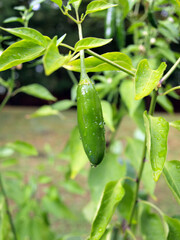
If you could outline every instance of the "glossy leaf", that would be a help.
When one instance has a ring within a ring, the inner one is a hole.
[[[129,80],[125,80],[121,83],[120,88],[120,93],[123,101],[127,108],[130,115],[131,116],[133,116],[134,113],[138,107],[141,101],[139,100],[135,100],[134,89],[134,85],[133,81]]]
[[[113,117],[113,113],[112,108],[110,103],[104,100],[102,101],[101,102],[102,110],[103,112],[103,116],[105,123],[109,128],[112,132],[113,131],[115,130],[114,128]]]
[[[29,116],[31,118],[44,117],[46,116],[59,115],[59,112],[51,107],[52,106],[46,105],[45,105],[41,107],[36,111]]]
[[[56,47],[57,46],[58,47],[63,41],[65,38],[67,34],[62,35],[59,39],[57,39]]]
[[[87,57],[89,58],[85,58],[85,64],[87,73],[88,72],[93,72],[112,71],[119,71],[119,69],[109,64],[108,64],[101,60],[96,58],[97,57]],[[102,56],[110,60],[131,71],[135,71],[132,65],[131,59],[125,54],[118,52],[112,52],[108,53],[102,54]],[[71,71],[75,71],[79,72],[81,71],[80,64],[80,59],[76,60],[75,60],[63,66],[64,67]]]
[[[68,100],[62,100],[57,102],[52,105],[51,105],[53,109],[60,111],[64,111],[69,109],[74,106],[76,106],[76,103],[73,101],[66,99]]]
[[[100,11],[113,7],[117,6],[117,5],[109,3],[105,1],[101,0],[97,0],[90,2],[87,6],[86,15],[92,13],[99,11]]]
[[[42,55],[43,55],[45,49],[44,48],[44,47],[34,43],[30,41],[24,40],[22,40],[13,44],[4,51],[0,57],[0,71],[3,71],[8,69],[19,64],[33,60]]]
[[[146,131],[146,142],[147,149],[149,160],[150,158],[151,165],[153,172],[153,177],[156,182],[159,178],[163,169],[166,158],[167,152],[167,141],[169,129],[169,124],[164,118],[160,117],[157,117],[149,116],[146,111],[144,114],[144,119]]]
[[[81,139],[80,138],[79,130],[77,126],[73,129],[73,130],[71,134],[70,141],[70,158],[71,156],[70,162],[71,178],[75,178],[76,176],[82,169],[88,161],[88,159],[84,151],[84,150]]]
[[[55,3],[60,7],[58,8],[61,8],[63,3],[62,0],[50,0]]]
[[[172,218],[168,216],[164,216],[165,219],[168,224],[169,228],[169,232],[167,240],[179,240],[180,238],[180,221],[178,219]]]
[[[122,161],[121,164],[118,160],[118,155],[110,152],[106,154],[105,157],[102,162],[99,166],[95,168],[91,168],[88,181],[91,193],[91,198],[92,196],[93,201],[98,202],[104,189],[106,184],[111,181],[114,181],[119,180],[119,179],[124,177],[126,173],[126,166]],[[98,182],[98,186],[97,184]]]
[[[7,144],[7,146],[11,148],[15,151],[21,154],[28,156],[37,156],[38,154],[38,153],[35,147],[32,145],[26,142],[20,141],[17,140],[17,141],[10,143]]]
[[[65,64],[70,60],[70,56],[69,55],[67,56],[60,55],[57,45],[57,37],[54,37],[48,46],[48,47],[43,58],[43,62],[45,70],[46,75],[50,75],[51,74]]]
[[[152,70],[149,66],[147,59],[144,59],[143,61],[142,59],[138,65],[136,74],[135,79],[135,99],[137,100],[149,95],[156,87],[158,84],[166,68],[166,63],[161,63],[161,64],[157,70]]]
[[[124,190],[122,186],[121,180],[117,180],[119,181],[114,181],[107,183],[107,184],[103,193],[103,194],[99,209],[98,210],[95,218],[92,225],[90,237],[91,240],[98,240],[101,238],[105,231],[107,226],[111,219],[116,208],[118,203],[120,202],[124,195]]]
[[[84,38],[76,43],[75,46],[75,51],[77,52],[81,50],[86,49],[96,48],[107,44],[113,40],[111,39],[105,39],[90,37],[86,38]]]
[[[171,126],[179,130],[180,132],[180,120],[176,120],[178,121],[174,121],[170,122],[170,126]]]
[[[180,161],[174,160],[172,161],[167,161],[165,164],[164,171],[163,169],[164,176],[168,185],[178,202],[180,203]]]
[[[30,41],[34,43],[42,46],[45,47],[47,46],[47,42],[46,39],[41,33],[34,29],[25,27],[17,28],[2,28],[1,26],[1,29],[14,35],[21,38],[22,39],[24,39]]]
[[[29,85],[25,86],[24,86],[18,89],[18,92],[22,92],[32,96],[35,97],[42,99],[51,101],[55,101],[57,99],[47,90],[49,89],[47,89],[41,85],[36,83],[32,84]]]

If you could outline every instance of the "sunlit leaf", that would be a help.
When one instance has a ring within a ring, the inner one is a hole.
[[[101,238],[105,231],[107,226],[111,219],[116,208],[118,203],[120,202],[124,195],[124,190],[122,186],[121,180],[117,180],[119,181],[114,181],[107,183],[107,184],[103,193],[102,199],[100,203],[100,206],[98,210],[95,218],[92,225],[90,237],[91,240],[98,240]]]
[[[103,114],[103,117],[106,125],[108,126],[111,131],[112,131],[116,130],[114,128],[113,117],[113,113],[112,108],[110,103],[104,100],[102,101],[101,102]]]
[[[0,158],[4,158],[9,157],[14,153],[14,150],[11,148],[7,146],[1,146],[0,149]]]
[[[109,3],[105,1],[101,0],[97,0],[90,2],[87,6],[86,15],[92,13],[99,11],[100,11],[113,7],[117,6],[117,5]]]
[[[178,121],[174,121],[170,122],[170,126],[171,126],[179,130],[180,132],[180,120],[176,120]]]
[[[155,117],[148,115],[146,111],[144,114],[144,119],[146,131],[147,150],[149,159],[150,159],[151,165],[153,172],[153,177],[156,182],[159,178],[163,169],[166,158],[167,152],[167,140],[169,129],[169,124],[164,118],[160,117]]]
[[[76,106],[76,103],[73,101],[66,99],[68,100],[62,100],[57,102],[52,105],[51,105],[53,109],[60,111],[64,111],[69,109],[74,106]]]
[[[55,3],[60,7],[58,8],[61,8],[63,3],[62,0],[50,0]]]
[[[163,169],[164,176],[168,185],[178,202],[180,203],[180,161],[172,160],[174,161],[168,161],[165,163],[164,170]]]
[[[29,116],[31,118],[44,117],[46,116],[59,115],[59,111],[54,109],[50,106],[49,105],[45,105],[41,107],[36,111]]]
[[[138,65],[136,74],[135,79],[135,99],[137,100],[143,98],[148,95],[155,89],[159,82],[166,68],[166,63],[161,63],[161,64],[157,70],[152,70],[149,66],[147,59],[143,59]]]

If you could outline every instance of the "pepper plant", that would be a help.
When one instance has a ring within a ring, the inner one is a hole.
[[[70,139],[62,155],[69,158],[69,177],[75,178],[89,160],[98,167],[90,169],[88,178],[92,200],[83,211],[92,224],[91,231],[86,237],[91,240],[107,239],[134,239],[138,236],[143,236],[147,239],[178,240],[180,235],[180,222],[178,217],[168,216],[148,200],[149,196],[154,197],[155,184],[162,174],[178,202],[180,201],[179,177],[180,171],[180,164],[179,160],[166,161],[167,153],[167,144],[169,127],[180,129],[180,121],[167,122],[163,117],[154,116],[155,107],[158,100],[180,88],[180,86],[171,87],[163,91],[167,80],[179,65],[180,59],[173,56],[173,66],[166,72],[167,63],[163,62],[159,63],[155,70],[151,68],[147,58],[151,50],[150,45],[150,24],[155,28],[157,27],[154,21],[153,8],[161,5],[161,0],[155,6],[153,1],[145,1],[147,6],[145,14],[149,17],[148,32],[145,39],[145,53],[136,65],[134,58],[129,56],[133,50],[123,49],[124,45],[121,41],[122,52],[111,52],[99,54],[90,49],[101,47],[111,42],[113,39],[103,39],[92,37],[83,37],[83,23],[89,15],[102,11],[120,11],[121,1],[94,0],[89,2],[84,13],[79,12],[81,0],[70,0],[65,4],[60,0],[50,0],[58,6],[61,12],[77,25],[79,40],[74,46],[70,46],[65,43],[66,33],[58,39],[57,35],[52,39],[29,27],[11,28],[0,28],[3,30],[16,36],[21,39],[5,49],[0,57],[0,72],[41,57],[43,62],[46,76],[63,67],[70,71],[81,72],[77,95],[78,109],[78,123],[80,131],[80,136],[77,126],[73,129]],[[142,135],[140,139],[128,139],[125,153],[130,161],[120,161],[119,157],[121,145],[114,139],[122,119],[128,111],[141,128]],[[1,106],[2,109],[10,96],[22,92],[48,100],[56,100],[48,91],[37,84],[24,87],[14,90],[14,77],[10,83],[1,79],[0,83],[9,89],[6,97]],[[72,101],[60,102],[41,107],[31,117],[45,116],[53,114],[58,115],[60,110],[76,105],[74,94]],[[139,38],[143,41],[140,29],[143,23],[139,20],[128,31],[134,31],[135,41]],[[110,130],[106,136],[107,142],[105,156],[104,155],[104,140],[101,110],[106,124]],[[104,100],[100,101],[94,86],[93,79],[101,80],[101,85],[96,85],[100,92],[102,98],[107,95],[112,104]],[[105,87],[109,78],[103,78],[109,74],[114,74],[114,78],[111,78],[111,84],[115,86],[112,93]],[[127,2],[129,6],[127,13],[134,8],[137,12],[140,5],[139,1]],[[144,111],[143,99],[148,96],[152,97],[148,111]],[[103,75],[94,75],[91,81],[87,74],[97,72],[107,72]],[[11,229],[14,239],[18,239],[13,223],[11,222]],[[58,192],[52,189],[48,194],[58,199]],[[61,47],[69,49],[68,55],[61,55]],[[116,209],[118,213],[118,221],[111,221]],[[178,0],[170,5],[178,8],[180,4]],[[140,186],[143,182],[145,194],[141,194]],[[168,29],[164,27],[161,34],[168,34]],[[141,124],[136,118],[140,114]],[[119,91],[121,96],[121,104],[119,104]],[[173,41],[179,41],[174,35]],[[122,13],[120,13],[122,18],[116,20],[123,21]],[[49,239],[53,239],[53,235],[49,235]],[[159,33],[152,31],[155,36]],[[113,35],[105,33],[108,37]],[[76,83],[74,89],[78,88]],[[85,58],[85,54],[90,55]],[[11,215],[8,210],[9,215],[11,220]],[[144,138],[143,131],[146,133]],[[164,22],[160,24],[165,26]],[[92,135],[96,135],[97,139]]]

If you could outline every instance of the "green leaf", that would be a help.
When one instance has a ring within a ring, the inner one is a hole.
[[[70,108],[77,105],[76,104],[74,101],[68,100],[62,100],[60,101],[59,101],[55,103],[52,105],[51,105],[53,109],[60,111],[64,111],[69,109]]]
[[[56,99],[46,88],[39,84],[35,83],[33,84],[29,84],[31,85],[24,86],[18,89],[18,92],[22,92],[35,97],[46,100],[51,101],[55,101]]]
[[[6,159],[6,160],[2,162],[2,166],[5,167],[11,167],[17,164],[18,162],[18,160],[13,158],[9,158],[11,159]]]
[[[160,218],[157,214],[153,213],[150,213],[149,210],[144,210],[141,216],[141,231],[144,236],[146,240],[167,240],[166,235],[165,233],[163,224]]]
[[[10,232],[11,234],[10,224],[9,226],[9,221],[7,213],[6,206],[4,199],[1,196],[0,203],[0,223],[1,221],[0,228],[0,239],[3,240],[9,240],[11,239]]]
[[[172,218],[168,216],[164,216],[165,219],[168,224],[169,228],[169,232],[167,240],[179,240],[180,238],[180,221],[178,219]]]
[[[3,146],[1,147],[0,148],[0,158],[4,158],[9,157],[14,153],[14,150],[11,148],[7,146]]]
[[[57,39],[56,47],[57,46],[58,47],[63,41],[65,38],[67,34],[62,35],[59,39]]]
[[[91,198],[92,196],[93,201],[98,202],[104,189],[106,184],[111,181],[114,181],[119,180],[119,179],[124,177],[126,173],[126,165],[123,163],[118,162],[118,156],[120,155],[113,154],[110,152],[106,154],[105,157],[102,162],[99,166],[95,168],[91,168],[89,175],[88,181],[91,193]],[[98,182],[98,186],[97,184]]]
[[[93,72],[112,71],[119,71],[119,69],[95,57],[87,57],[89,58],[85,58],[85,64],[87,73],[88,72]],[[132,65],[131,59],[125,54],[118,52],[110,52],[108,53],[102,54],[101,56],[106,58],[110,60],[131,71],[135,71]],[[80,59],[76,60],[74,60],[63,66],[64,67],[71,71],[75,71],[80,72],[81,70],[80,63]]]
[[[120,92],[122,99],[126,106],[128,110],[130,116],[133,116],[134,113],[138,107],[141,102],[141,100],[135,100],[134,88],[134,84],[133,81],[129,80],[125,80],[121,83],[120,88]]]
[[[165,164],[164,171],[163,169],[164,176],[168,185],[175,197],[178,202],[180,203],[180,161],[174,160],[172,161],[167,161]]]
[[[174,121],[170,122],[170,126],[171,126],[179,130],[180,132],[180,120],[176,120],[178,121]]]
[[[23,19],[18,17],[10,17],[6,19],[2,22],[5,23],[18,22],[23,23]]]
[[[34,29],[25,27],[17,28],[2,28],[1,26],[1,29],[14,35],[21,38],[22,39],[24,39],[32,42],[41,46],[45,47],[47,46],[47,42],[46,39],[41,33]]]
[[[85,191],[76,181],[69,179],[68,180],[61,183],[61,186],[67,191],[74,194],[81,194],[81,195],[85,193]]]
[[[43,55],[45,49],[44,48],[44,47],[34,43],[30,41],[24,40],[22,40],[13,44],[4,51],[0,57],[0,71],[3,71],[8,69],[19,64],[26,62],[31,61]]]
[[[116,130],[114,128],[113,117],[113,113],[112,108],[110,103],[104,100],[102,101],[101,102],[103,114],[103,117],[106,125],[108,126],[111,131],[112,131]]]
[[[51,74],[58,69],[68,62],[70,59],[71,58],[70,55],[66,56],[60,55],[59,52],[57,45],[57,37],[54,37],[49,44],[47,49],[43,58],[43,62],[45,70],[46,75],[50,75]]]
[[[160,94],[157,98],[157,103],[167,111],[167,112],[172,113],[173,113],[174,109],[172,102],[165,96],[160,96]]]
[[[80,138],[79,130],[77,126],[72,130],[70,140],[70,158],[71,156],[70,162],[71,178],[75,178],[76,176],[82,169],[88,161],[88,159],[84,151],[84,150],[81,139]]]
[[[63,3],[62,0],[50,0],[55,3],[60,7],[58,8],[61,8]]]
[[[83,0],[71,0],[67,3],[70,4],[72,4],[75,9],[78,10],[79,7],[82,1]]]
[[[97,0],[90,2],[87,6],[86,15],[92,13],[99,11],[100,11],[113,7],[117,6],[117,5],[109,3],[105,1],[101,0]]]
[[[41,107],[36,111],[29,116],[31,118],[44,117],[46,116],[59,115],[59,112],[51,107],[52,106],[46,105],[45,105]]]
[[[10,143],[7,144],[8,147],[21,154],[28,156],[37,156],[38,154],[38,153],[35,147],[32,145],[26,142],[20,141],[17,140],[17,141]]]
[[[125,193],[120,180],[116,181],[114,181],[107,183],[107,185],[105,187],[99,209],[98,210],[95,218],[92,225],[90,237],[91,240],[98,240],[101,238],[105,231],[107,226],[111,219],[116,208],[118,203],[120,202],[124,195],[124,193]]]
[[[107,44],[113,40],[111,39],[105,39],[90,37],[86,37],[88,38],[83,38],[83,39],[78,41],[75,45],[75,51],[77,52],[81,50],[86,49],[96,48]]]
[[[163,169],[166,158],[167,152],[167,141],[169,129],[169,124],[164,118],[160,117],[157,117],[149,116],[146,111],[144,114],[144,119],[146,131],[146,141],[148,156],[150,160],[152,169],[153,171],[153,177],[156,182],[159,178]]]
[[[157,86],[166,68],[166,63],[161,63],[161,64],[157,70],[152,70],[149,66],[147,59],[142,59],[138,65],[136,74],[135,79],[135,99],[137,100],[143,98],[151,93]]]
[[[1,85],[7,88],[9,87],[9,82],[4,80],[0,77],[0,85]]]

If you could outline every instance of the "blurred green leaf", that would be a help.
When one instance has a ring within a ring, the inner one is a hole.
[[[103,100],[101,101],[103,116],[105,123],[109,128],[112,132],[113,131],[115,130],[114,128],[113,117],[113,113],[111,105],[108,101]]]
[[[161,63],[161,64],[157,70],[152,70],[149,66],[147,59],[142,59],[138,65],[136,74],[135,79],[135,99],[137,100],[143,98],[148,95],[155,89],[159,82],[166,68],[166,63]]]
[[[91,2],[87,5],[86,14],[86,15],[92,13],[100,11],[113,7],[117,6],[117,5],[109,3],[105,1],[101,0],[96,0]]]
[[[172,218],[168,216],[164,216],[165,219],[168,224],[169,228],[169,232],[167,240],[179,240],[180,238],[180,221],[178,219]]]
[[[22,92],[35,97],[42,99],[51,101],[55,101],[56,99],[45,87],[39,84],[35,83],[33,84],[29,84],[31,85],[24,86],[18,89],[17,92]]]
[[[90,37],[86,38],[82,38],[84,39],[78,41],[75,45],[75,51],[77,52],[81,50],[86,49],[96,48],[107,44],[113,40],[111,39],[105,39]]]
[[[98,210],[95,218],[92,225],[90,237],[91,240],[98,240],[101,238],[105,231],[107,226],[111,219],[116,208],[118,203],[120,202],[124,195],[124,190],[122,186],[121,180],[117,180],[119,181],[113,181],[106,184],[103,194],[102,199],[100,203],[100,206]]]
[[[62,0],[50,0],[55,3],[60,7],[58,8],[61,8],[63,3]]]
[[[23,23],[23,19],[18,17],[8,17],[10,18],[6,18],[3,22],[5,23],[18,22]]]
[[[48,116],[57,115],[58,117],[59,113],[59,112],[51,107],[52,106],[46,105],[45,105],[41,107],[36,111],[29,116],[31,118],[43,117]]]
[[[11,231],[9,223],[9,221],[7,213],[6,206],[5,202],[3,198],[0,198],[0,224],[1,222],[0,227],[0,239],[3,240],[11,240]]]
[[[76,106],[76,103],[73,101],[66,99],[68,100],[62,100],[57,102],[52,105],[51,105],[53,109],[60,111],[64,111],[69,109],[74,106]]]
[[[168,161],[166,162],[163,170],[164,176],[168,185],[175,197],[178,202],[180,203],[180,161],[172,160],[174,161]]]
[[[31,61],[43,55],[45,49],[44,48],[44,47],[30,41],[26,40],[22,40],[13,44],[4,51],[0,57],[0,71],[4,71],[12,67],[25,62]]]
[[[166,158],[167,152],[167,140],[169,129],[169,124],[164,118],[160,117],[155,117],[148,115],[146,111],[144,114],[144,119],[146,131],[146,140],[148,156],[150,160],[152,169],[153,171],[153,177],[156,182],[159,178],[163,169]]]
[[[0,148],[0,158],[4,158],[9,157],[14,153],[14,150],[11,148],[7,146],[3,146],[1,147]]]
[[[18,162],[18,160],[13,158],[9,158],[11,159],[7,159],[2,162],[2,166],[5,167],[10,167],[16,165]]]
[[[35,147],[32,145],[26,142],[20,141],[16,140],[18,141],[12,142],[7,144],[7,148],[8,147],[21,154],[28,156],[37,156],[38,154],[38,153]]]
[[[179,130],[180,132],[180,120],[176,120],[178,121],[174,121],[170,122],[170,126],[171,126]]]
[[[172,102],[165,96],[161,96],[159,95],[157,99],[157,103],[167,111],[167,112],[172,113],[173,113],[174,109]]]
[[[69,179],[67,180],[63,182],[62,181],[60,185],[67,191],[74,194],[79,194],[81,195],[85,193],[85,191],[76,181]]]

